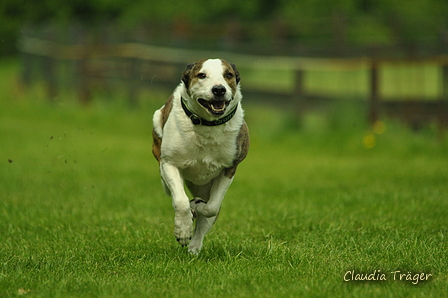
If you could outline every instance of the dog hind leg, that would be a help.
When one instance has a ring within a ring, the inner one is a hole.
[[[211,181],[211,185],[209,195],[209,199],[205,200],[201,200],[200,198],[196,198],[190,202],[191,208],[196,211],[198,215],[200,214],[204,216],[209,218],[217,216],[220,210],[222,202],[227,191],[233,181],[233,177],[230,178],[225,175],[224,171],[217,177]]]
[[[190,208],[196,212],[197,218],[195,232],[188,249],[191,254],[198,254],[201,250],[204,237],[216,220],[218,215],[226,192],[233,180],[233,177],[231,178],[226,177],[223,171],[221,174],[208,184],[203,186],[198,186],[187,182],[187,185],[194,196],[199,196],[190,201]]]
[[[197,255],[201,250],[204,237],[210,229],[216,220],[217,216],[210,218],[204,216],[195,212],[197,217],[196,218],[196,224],[194,234],[187,250],[192,254]],[[210,196],[210,192],[212,184],[213,183],[209,183],[204,185],[196,185],[188,181],[185,182],[187,186],[194,198],[194,199],[190,201],[190,207],[193,211],[195,209],[197,202],[208,202]]]
[[[197,255],[200,251],[201,250],[204,237],[210,229],[216,220],[218,216],[210,217],[208,218],[202,215],[198,214],[196,220],[196,225],[194,235],[188,247],[188,251],[193,254]]]

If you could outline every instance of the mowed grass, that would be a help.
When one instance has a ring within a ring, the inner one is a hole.
[[[175,241],[173,234],[173,213],[170,200],[161,187],[157,164],[151,153],[151,119],[153,110],[164,103],[165,97],[155,96],[139,110],[126,109],[116,100],[110,103],[101,98],[88,108],[82,108],[61,97],[54,106],[42,101],[43,96],[17,87],[15,66],[9,63],[1,73],[0,135],[0,297],[347,297],[443,297],[448,291],[447,257],[448,217],[448,143],[437,139],[432,128],[415,134],[395,123],[387,123],[384,133],[375,135],[375,145],[366,147],[362,140],[373,133],[365,126],[362,111],[344,108],[327,117],[311,113],[299,126],[291,113],[249,103],[244,104],[252,140],[250,154],[240,166],[235,180],[228,192],[217,223],[206,237],[203,250],[198,257],[192,256]],[[386,275],[387,281],[344,281],[347,271],[368,274],[379,270]],[[393,280],[392,271],[433,274],[428,281],[417,282]]]

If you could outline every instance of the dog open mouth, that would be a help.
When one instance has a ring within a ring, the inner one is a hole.
[[[223,115],[229,102],[227,101],[221,100],[217,100],[209,101],[199,97],[198,101],[202,106],[206,108],[211,115],[215,116],[219,116]]]

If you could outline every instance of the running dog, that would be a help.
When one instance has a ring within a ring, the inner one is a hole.
[[[159,164],[162,183],[167,194],[171,196],[175,214],[174,219],[174,234],[178,242],[183,246],[188,246],[188,251],[193,254],[199,254],[204,237],[216,220],[224,197],[233,180],[238,165],[246,157],[249,146],[249,132],[243,117],[244,113],[241,105],[240,76],[235,66],[222,59],[204,59],[188,65],[182,75],[181,82],[162,108],[155,112],[153,118],[153,144],[152,151]],[[185,191],[185,184],[194,198],[190,201]],[[194,217],[197,223],[192,237],[192,231]]]

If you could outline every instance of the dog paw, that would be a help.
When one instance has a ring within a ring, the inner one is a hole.
[[[188,248],[188,252],[192,255],[196,255],[195,256],[199,255],[200,252],[202,247],[202,243],[199,243],[191,242]]]
[[[178,242],[183,246],[187,246],[191,239],[192,235],[192,215],[188,216],[182,217],[175,217],[174,224],[174,234]]]

